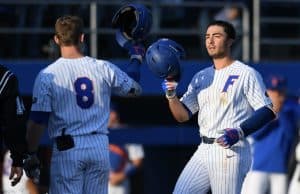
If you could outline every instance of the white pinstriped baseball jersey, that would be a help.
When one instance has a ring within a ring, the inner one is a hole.
[[[64,134],[71,135],[74,141],[74,147],[64,151],[59,151],[54,143],[51,161],[51,169],[50,194],[66,193],[70,194],[81,193],[107,194],[109,174],[109,159],[107,129],[108,117],[109,119],[111,93],[124,96],[129,95],[129,91],[133,88],[139,91],[139,85],[124,72],[110,62],[89,57],[88,56],[74,59],[60,58],[41,71],[36,79],[33,91],[33,102],[31,110],[36,111],[50,112],[48,124],[49,137],[54,138],[62,135],[62,129],[66,129]]]
[[[107,123],[109,116],[109,108],[111,93],[115,93],[118,95],[127,95],[128,91],[133,87],[133,80],[125,73],[108,61],[94,59],[88,56],[76,59],[72,59],[60,58],[56,61],[41,71],[36,79],[33,91],[33,98],[32,111],[38,111],[51,112],[49,120],[48,127],[50,137],[56,137],[60,135],[63,128],[66,128],[66,134],[77,135],[87,134],[95,131],[100,133],[107,134]]]
[[[193,78],[188,88],[188,91],[182,96],[181,100],[191,111],[193,114],[199,111],[198,116],[198,122],[200,130],[200,134],[210,137],[218,137],[219,135],[216,131],[228,128],[236,128],[253,113],[253,111],[258,109],[266,105],[271,104],[271,100],[266,95],[266,89],[259,73],[255,70],[239,61],[235,61],[234,63],[224,68],[217,70],[212,66],[205,69],[197,73]]]
[[[261,77],[254,69],[238,61],[234,61],[232,64],[219,70],[214,69],[214,67],[209,67],[197,73],[193,78],[189,86],[187,91],[180,100],[184,103],[189,110],[194,114],[198,111],[198,122],[200,135],[216,138],[222,135],[217,132],[226,128],[238,128],[242,122],[251,116],[254,111],[266,105],[271,104],[271,100],[266,96],[266,90]],[[225,149],[216,143],[208,144],[204,143],[200,144],[197,150],[185,167],[177,181],[173,194],[206,194],[209,189],[215,194],[240,194],[244,178],[250,167],[251,163],[251,156],[249,143],[244,138],[228,149]]]

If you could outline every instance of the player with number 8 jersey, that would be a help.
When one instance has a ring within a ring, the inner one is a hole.
[[[115,65],[107,61],[85,56],[80,50],[80,44],[82,44],[84,39],[82,19],[76,16],[65,16],[57,19],[55,26],[55,33],[54,40],[59,45],[61,53],[61,57],[41,71],[36,78],[33,91],[33,102],[30,116],[28,124],[27,139],[29,145],[28,150],[32,153],[37,151],[39,140],[44,128],[48,128],[49,135],[54,141],[50,173],[50,193],[60,194],[81,193],[106,194],[108,189],[109,165],[108,133],[107,126],[110,110],[110,99],[112,93],[122,96],[136,96],[140,94],[141,89],[135,78],[139,77],[139,66],[144,55],[144,49],[131,49],[137,52],[129,54],[140,55],[139,59],[132,57],[128,68],[133,65],[135,70],[131,77],[120,69]]]

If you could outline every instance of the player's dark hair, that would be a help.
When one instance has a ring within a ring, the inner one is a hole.
[[[83,21],[80,17],[76,16],[66,15],[68,16],[64,16],[57,19],[55,25],[55,34],[59,40],[61,45],[68,46],[75,45],[79,45],[80,41],[80,38],[83,33]]]
[[[225,21],[219,20],[215,20],[208,24],[207,28],[211,26],[219,26],[223,27],[224,31],[228,36],[231,39],[235,40],[236,36],[236,32],[235,29],[231,23]]]

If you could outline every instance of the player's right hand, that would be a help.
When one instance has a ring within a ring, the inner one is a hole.
[[[177,83],[174,79],[165,79],[162,83],[162,89],[163,89],[165,93],[167,98],[170,99],[174,98],[176,95],[176,89],[178,85],[178,81]]]
[[[130,58],[131,59],[137,59],[141,64],[143,60],[145,55],[145,48],[143,44],[139,43],[134,43],[136,44],[128,44],[126,48],[128,51]]]
[[[116,39],[119,45],[123,48],[127,50],[129,54],[131,59],[138,59],[141,63],[145,55],[146,50],[144,45],[139,41],[134,40],[129,38],[125,36],[126,35],[119,30],[116,33]]]
[[[32,179],[32,181],[36,184],[40,183],[39,182],[40,176],[40,163],[39,159],[38,159],[36,154],[27,154],[24,160],[24,165],[23,167],[26,174],[28,178]]]

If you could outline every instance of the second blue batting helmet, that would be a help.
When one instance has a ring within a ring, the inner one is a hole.
[[[126,150],[122,147],[118,145],[109,143],[109,153],[110,163],[110,167],[113,172],[120,172],[124,170],[128,161],[128,156]]]
[[[149,68],[154,74],[160,78],[169,78],[167,77],[175,78],[179,78],[181,69],[180,64],[180,60],[184,58],[185,56],[185,52],[182,46],[177,43],[174,41],[166,38],[162,38],[155,42],[147,49],[146,54],[146,61]]]
[[[152,23],[152,15],[150,11],[144,5],[140,4],[132,3],[133,4],[128,4],[122,7],[117,11],[112,20],[112,26],[115,28],[119,28],[120,32],[124,35],[126,39],[143,40],[149,33],[151,29]]]
[[[266,88],[270,90],[285,91],[287,88],[287,81],[285,77],[278,75],[270,75],[270,77],[269,75],[265,81]]]

